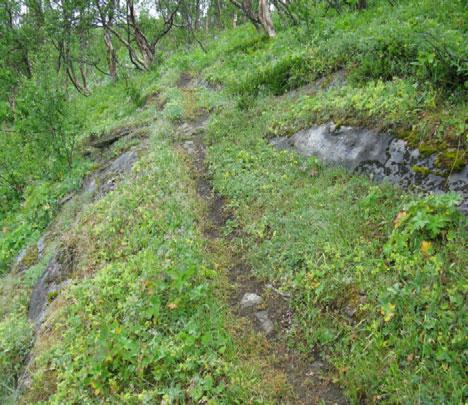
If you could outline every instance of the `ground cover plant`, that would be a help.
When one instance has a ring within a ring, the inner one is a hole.
[[[337,377],[346,388],[353,402],[384,400],[391,403],[411,401],[415,398],[421,402],[458,401],[463,399],[464,359],[458,356],[463,345],[465,327],[463,295],[463,282],[467,259],[464,246],[466,222],[453,206],[458,198],[451,195],[406,201],[392,186],[372,186],[367,179],[350,176],[340,169],[322,167],[314,160],[301,159],[288,152],[276,152],[261,138],[268,119],[254,126],[246,125],[245,115],[233,112],[235,118],[222,116],[211,125],[210,134],[216,140],[209,152],[215,187],[231,201],[230,206],[238,213],[231,224],[231,232],[241,227],[246,233],[238,240],[239,246],[248,246],[247,253],[256,274],[293,295],[291,306],[296,314],[295,321],[288,334],[291,344],[308,354],[312,347],[326,351],[337,368]],[[257,110],[253,115],[261,116]]]
[[[464,396],[464,359],[447,353],[460,353],[465,327],[462,293],[467,258],[465,253],[466,223],[454,207],[458,197],[432,197],[416,202],[406,202],[407,198],[389,186],[371,186],[368,180],[349,176],[338,169],[323,168],[315,161],[303,160],[286,152],[275,152],[264,140],[270,136],[291,134],[315,122],[335,121],[391,129],[425,151],[450,154],[450,144],[460,149],[461,163],[449,159],[448,168],[463,167],[465,134],[465,99],[455,95],[447,104],[439,98],[447,89],[436,82],[427,87],[408,63],[406,72],[395,70],[386,77],[381,70],[370,74],[365,67],[369,50],[363,48],[354,54],[354,66],[337,61],[329,71],[312,68],[310,76],[302,70],[298,84],[294,84],[294,68],[285,69],[288,73],[281,77],[275,52],[290,57],[290,48],[280,46],[295,43],[285,34],[272,43],[254,42],[243,33],[236,33],[236,41],[245,41],[246,47],[237,46],[231,50],[221,41],[218,46],[237,53],[237,57],[218,59],[214,66],[204,66],[202,57],[190,65],[215,85],[220,85],[238,98],[227,97],[210,123],[208,142],[212,144],[208,155],[216,189],[230,201],[230,207],[237,213],[226,232],[243,229],[238,248],[249,246],[247,253],[258,275],[294,294],[293,306],[298,314],[290,335],[291,344],[307,352],[312,347],[332,348],[330,355],[337,368],[337,376],[347,388],[352,400],[403,402],[417,398],[419,402],[460,401]],[[319,77],[335,71],[343,67],[349,78],[346,84],[328,87],[326,81],[310,95],[279,98],[272,97]],[[286,77],[291,85],[276,84],[266,76],[270,65],[274,78]],[[399,224],[402,215],[415,218],[410,232]],[[362,30],[375,30],[371,16],[352,17],[368,19]],[[412,16],[408,5],[400,8],[395,13]],[[436,20],[444,17],[425,8]],[[387,50],[381,50],[381,56],[392,58]],[[304,68],[304,59],[298,59],[299,70]],[[361,43],[372,40],[362,34]]]
[[[46,400],[53,403],[111,400],[128,402],[245,401],[252,397],[268,401],[270,393],[258,385],[260,377],[243,370],[237,359],[236,348],[225,326],[226,320],[212,291],[219,277],[204,254],[204,242],[196,226],[196,215],[201,209],[191,192],[191,181],[179,156],[171,149],[167,134],[158,122],[156,133],[152,135],[147,153],[135,167],[131,176],[114,192],[87,209],[66,243],[74,245],[81,253],[75,272],[81,275],[56,304],[54,320],[46,336],[38,337],[46,341],[33,368],[33,382],[26,401]]]
[[[456,208],[461,198],[454,194],[420,195],[373,181],[269,145],[271,137],[288,136],[309,126],[330,122],[389,131],[426,155],[435,154],[437,167],[447,174],[463,170],[467,161],[467,63],[466,12],[463,0],[319,2],[296,1],[272,13],[275,35],[265,36],[255,8],[245,14],[232,2],[210,2],[205,14],[188,2],[174,0],[153,20],[150,14],[132,15],[119,9],[114,24],[110,2],[70,2],[65,10],[43,7],[46,25],[32,8],[11,0],[0,13],[5,42],[1,47],[0,80],[0,304],[0,403],[86,403],[109,402],[142,403],[294,403],[294,385],[280,369],[267,339],[249,331],[252,327],[232,314],[228,273],[233,250],[258,281],[289,297],[290,323],[274,338],[305,361],[320,359],[331,366],[324,378],[337,383],[350,403],[461,403],[466,400],[466,218]],[[37,330],[27,317],[31,292],[53,256],[63,251],[72,252],[67,283],[49,296],[46,321]],[[214,244],[203,231],[209,219],[184,143],[194,139],[203,146],[207,181],[222,202],[226,221],[219,225],[219,239]],[[132,170],[112,183],[112,191],[97,201],[82,191],[88,177],[131,149],[139,156]],[[104,150],[90,146],[93,142],[124,129],[129,133]],[[39,254],[36,242],[46,230],[45,251]],[[145,51],[140,29],[148,45],[163,32],[163,39]],[[204,127],[193,135],[189,128],[202,121]],[[38,50],[27,48],[28,39]],[[70,15],[77,19],[67,26]]]

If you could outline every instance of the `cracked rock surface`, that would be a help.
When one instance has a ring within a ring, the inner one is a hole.
[[[468,213],[468,166],[459,172],[446,174],[436,165],[436,154],[425,156],[416,149],[411,148],[406,141],[394,137],[387,133],[378,133],[373,130],[343,126],[339,128],[333,123],[328,123],[300,131],[291,137],[279,137],[271,140],[271,144],[279,149],[291,149],[305,156],[314,156],[326,164],[343,166],[349,170],[368,174],[375,181],[388,181],[406,189],[414,187],[422,191],[437,193],[452,191],[457,192],[462,198],[460,209],[463,213]]]

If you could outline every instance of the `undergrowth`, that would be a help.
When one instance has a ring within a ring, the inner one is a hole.
[[[323,353],[336,367],[335,377],[345,389],[353,402],[383,400],[390,403],[419,402],[461,402],[464,397],[464,368],[463,345],[465,328],[463,290],[467,259],[464,249],[466,221],[456,209],[457,196],[430,196],[424,199],[403,195],[389,185],[373,185],[365,178],[348,175],[342,169],[322,167],[315,159],[299,158],[291,152],[276,151],[262,139],[276,108],[266,103],[251,113],[250,119],[234,106],[212,119],[208,136],[212,144],[208,156],[216,190],[228,199],[230,208],[236,212],[227,229],[237,235],[236,228],[242,229],[244,236],[236,239],[240,250],[243,246],[256,275],[292,294],[291,308],[294,312],[294,323],[288,334],[289,341],[295,348],[306,353],[315,350]]]
[[[246,25],[220,34],[206,48],[176,53],[158,69],[97,88],[92,97],[74,99],[69,103],[80,124],[79,147],[85,149],[87,137],[137,122],[149,127],[152,134],[147,152],[124,183],[98,203],[87,206],[77,224],[63,223],[63,243],[72,245],[78,256],[73,283],[51,301],[50,324],[32,345],[32,328],[27,319],[28,296],[47,259],[20,274],[6,274],[16,254],[28,243],[34,243],[59,211],[60,199],[78,188],[90,164],[80,160],[71,171],[52,180],[32,180],[19,203],[2,212],[0,246],[1,301],[0,318],[0,398],[16,398],[15,387],[30,349],[33,344],[32,385],[22,402],[80,403],[109,401],[122,403],[163,402],[246,403],[284,401],[283,391],[262,381],[261,374],[236,359],[241,349],[226,329],[227,319],[214,292],[219,285],[219,275],[213,269],[197,224],[203,216],[187,168],[170,143],[171,126],[210,113],[207,156],[215,190],[224,196],[232,216],[225,229],[235,247],[244,253],[257,276],[292,294],[293,323],[286,336],[290,346],[303,353],[320,352],[334,367],[331,373],[353,402],[422,403],[462,403],[466,398],[466,320],[464,304],[466,269],[466,220],[454,209],[457,197],[449,195],[423,197],[410,195],[385,184],[372,184],[368,179],[269,147],[267,137],[292,134],[314,123],[332,121],[393,131],[427,154],[437,152],[443,167],[461,169],[466,162],[466,35],[464,2],[426,0],[419,2],[402,1],[393,7],[387,2],[372,2],[370,9],[359,13],[313,14],[314,23],[279,31],[275,40],[267,40]],[[197,88],[181,90],[175,84],[182,71],[190,73]]]
[[[201,210],[192,191],[193,187],[180,157],[172,150],[163,126],[153,135],[146,155],[136,164],[130,177],[114,191],[84,212],[80,222],[67,239],[80,254],[75,272],[77,279],[57,302],[52,329],[39,339],[49,340],[34,365],[33,384],[26,401],[46,400],[51,403],[99,402],[104,401],[132,403],[172,403],[199,402],[216,403],[249,402],[249,398],[269,401],[269,390],[259,387],[259,378],[245,372],[236,359],[236,345],[227,331],[225,315],[213,293],[219,275],[213,270],[204,254],[204,242],[197,228],[196,216]]]

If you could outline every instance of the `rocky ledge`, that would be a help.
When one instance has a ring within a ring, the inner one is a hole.
[[[322,163],[343,166],[349,170],[368,174],[371,178],[377,181],[388,181],[406,189],[414,189],[426,192],[438,193],[452,191],[457,192],[461,197],[460,210],[468,214],[468,169],[466,165],[461,172],[447,173],[436,166],[436,155],[423,155],[416,149],[410,148],[406,141],[394,137],[386,133],[379,133],[371,130],[344,126],[339,128],[334,123],[329,123],[303,130],[290,137],[279,137],[271,140],[271,144],[280,149],[292,149],[305,156],[316,156]]]

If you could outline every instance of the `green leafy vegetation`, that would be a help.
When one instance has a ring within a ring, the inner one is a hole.
[[[247,255],[258,276],[291,293],[295,321],[287,336],[291,344],[305,353],[315,347],[326,352],[337,371],[337,377],[353,401],[384,399],[390,403],[417,400],[423,402],[461,401],[463,397],[464,361],[460,356],[464,332],[463,277],[467,264],[464,248],[466,222],[454,207],[456,200],[453,196],[431,196],[422,200],[402,201],[397,191],[388,186],[372,186],[367,179],[349,176],[340,169],[317,167],[316,161],[300,159],[292,153],[274,151],[262,138],[270,116],[266,105],[263,113],[253,110],[251,120],[245,120],[245,112],[226,111],[210,125],[210,138],[213,144],[208,155],[216,189],[228,198],[236,214],[230,225],[231,229],[242,229],[244,233],[237,240],[239,248],[247,246]]]
[[[285,377],[276,367],[272,347],[232,315],[227,298],[229,253],[234,250],[258,280],[286,294],[292,322],[276,339],[308,361],[314,352],[331,366],[326,378],[338,383],[351,403],[463,403],[466,399],[466,218],[457,210],[459,196],[451,194],[418,196],[317,161],[273,148],[268,141],[273,136],[289,136],[313,124],[329,122],[373,128],[403,138],[424,155],[435,155],[436,165],[448,173],[466,167],[467,66],[466,9],[463,1],[296,1],[273,11],[274,34],[254,7],[241,13],[235,2],[209,1],[203,10],[184,0],[160,2],[158,11],[128,0],[122,6],[107,1],[66,2],[59,6],[10,0],[0,10],[0,107],[0,403],[287,403],[295,401]],[[204,143],[209,180],[224,202],[227,219],[218,241],[208,242],[202,231],[208,211],[196,193],[197,185],[180,140],[190,139],[183,126],[206,119],[208,127],[197,134]],[[53,256],[67,251],[67,282],[47,294],[48,313],[45,324],[35,330],[27,315],[31,292]],[[112,178],[112,191],[97,202],[80,190],[85,177],[132,148],[139,161],[123,179]],[[124,130],[129,133],[104,150],[90,147],[94,141]],[[45,252],[39,255],[36,243],[46,229]],[[412,170],[426,177],[431,174],[427,168],[416,166]],[[26,370],[31,385],[17,387]],[[13,262],[23,248],[25,253],[20,267]],[[70,204],[63,205],[63,198],[73,195]],[[135,3],[138,13],[129,12]]]
[[[63,181],[53,181],[41,180],[36,182],[31,186],[26,188],[23,194],[24,201],[20,206],[10,212],[0,223],[2,230],[0,237],[0,275],[6,272],[13,259],[27,244],[36,242],[45,228],[58,211],[60,199],[77,189],[81,184],[81,180],[89,168],[89,164],[83,161],[76,164],[76,166],[67,176]]]
[[[202,208],[189,190],[193,189],[186,166],[167,140],[169,128],[159,120],[152,129],[150,144],[144,157],[135,166],[131,175],[115,191],[84,211],[77,227],[66,236],[66,243],[80,255],[74,258],[77,279],[61,298],[54,297],[55,319],[46,336],[38,336],[47,342],[33,368],[33,382],[26,401],[48,400],[53,403],[111,400],[119,402],[201,401],[244,402],[253,397],[266,400],[274,394],[260,384],[260,371],[254,376],[237,361],[238,354],[226,327],[226,318],[213,291],[220,280],[220,275],[210,267],[210,261],[204,254],[204,242],[196,225],[196,216]]]
[[[2,377],[2,385],[0,388],[0,398],[4,397],[5,394],[9,394],[8,389],[15,386],[17,380],[21,374],[25,358],[29,351],[32,341],[32,330],[28,320],[24,318],[20,319],[14,319],[8,318],[0,322],[0,370]]]
[[[5,403],[9,401],[13,402],[17,400],[16,389],[18,380],[23,374],[25,365],[33,343],[33,328],[29,321],[27,316],[29,301],[31,290],[43,271],[48,257],[38,263],[33,263],[28,270],[21,274],[10,274],[2,277],[0,287],[0,372],[2,376],[2,382],[0,385],[0,400]]]

